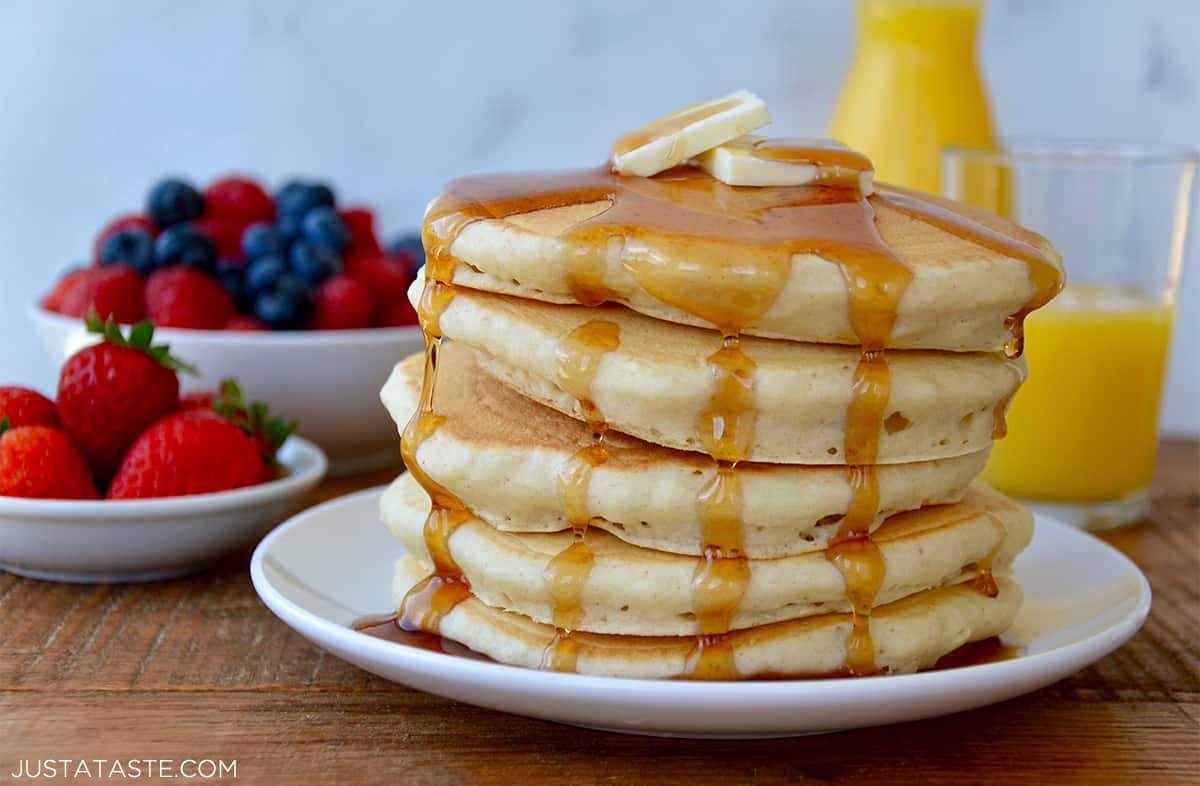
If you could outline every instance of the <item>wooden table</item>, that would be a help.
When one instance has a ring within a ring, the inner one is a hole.
[[[246,553],[201,576],[156,584],[85,586],[45,583],[0,573],[0,782],[8,782],[22,759],[173,759],[178,768],[184,759],[236,759],[238,783],[717,783],[878,782],[901,784],[1049,783],[1127,784],[1200,782],[1200,443],[1176,441],[1163,444],[1151,522],[1102,536],[1141,564],[1154,588],[1154,604],[1147,626],[1123,649],[1062,683],[1003,704],[935,720],[815,737],[770,741],[678,741],[586,731],[458,704],[383,681],[314,648],[270,614],[250,588]],[[389,479],[379,475],[325,484],[313,501]]]

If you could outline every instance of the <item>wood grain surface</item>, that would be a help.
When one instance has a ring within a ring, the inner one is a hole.
[[[236,776],[187,783],[561,783],[565,784],[796,783],[980,784],[985,783],[1123,784],[1200,783],[1200,443],[1176,441],[1163,444],[1150,521],[1102,536],[1140,564],[1153,585],[1154,601],[1148,624],[1128,645],[1092,667],[1047,689],[988,708],[922,722],[822,736],[770,741],[694,741],[653,739],[589,731],[478,709],[391,684],[327,655],[284,626],[257,599],[248,579],[246,552],[199,576],[162,583],[108,586],[54,584],[0,574],[0,783],[28,781],[12,777],[22,759],[236,759]],[[390,472],[324,484],[312,502],[390,480]],[[79,777],[61,782],[113,782]]]

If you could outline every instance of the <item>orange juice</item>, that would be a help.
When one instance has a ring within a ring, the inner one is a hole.
[[[859,0],[857,5],[858,35],[855,53],[830,125],[829,135],[866,154],[874,161],[878,179],[936,193],[941,190],[941,149],[946,144],[992,147],[993,132],[984,88],[978,72],[975,51],[976,34],[982,12],[983,0]]]
[[[1008,414],[1008,436],[996,444],[983,478],[1001,490],[1025,498],[1046,501],[1111,501],[1144,489],[1150,482],[1154,465],[1159,401],[1174,309],[1129,287],[1115,285],[1070,284],[1054,302],[1026,319],[1026,356],[1030,376],[1014,400]]]

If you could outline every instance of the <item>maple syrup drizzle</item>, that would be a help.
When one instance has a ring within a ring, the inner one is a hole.
[[[713,376],[713,388],[708,404],[700,414],[697,423],[697,435],[706,452],[716,460],[736,462],[747,457],[753,437],[756,411],[754,403],[754,361],[742,351],[738,334],[723,336],[721,348],[707,358],[707,364]]]
[[[1046,254],[1028,243],[993,230],[961,214],[920,198],[913,192],[902,191],[890,186],[888,192],[876,195],[880,201],[892,208],[972,243],[1026,263],[1030,279],[1034,289],[1032,296],[1020,309],[1006,319],[1005,325],[1013,337],[1005,347],[1005,354],[1010,358],[1021,357],[1024,345],[1024,321],[1028,314],[1049,302],[1062,289],[1063,277],[1058,268]]]
[[[603,439],[607,426],[600,411],[593,401],[593,382],[604,354],[619,348],[620,327],[612,321],[594,320],[581,325],[565,337],[556,348],[558,382],[562,389],[575,398],[592,429],[592,441],[574,453],[559,469],[557,475],[560,500],[573,532],[573,542],[550,560],[543,572],[543,577],[551,602],[552,621],[557,633],[542,655],[541,668],[573,672],[578,654],[578,645],[571,636],[582,614],[582,591],[592,568],[594,556],[586,541],[586,534],[591,518],[588,500],[593,469],[607,461],[608,451]]]
[[[715,635],[702,635],[696,637],[691,649],[686,657],[683,671],[679,677],[686,679],[707,680],[733,680],[741,676],[736,668],[733,645],[727,634]]]
[[[876,673],[873,641],[870,629],[871,610],[885,575],[885,566],[879,548],[869,536],[845,540],[835,544],[826,550],[826,557],[840,571],[846,586],[846,594],[852,609],[852,627],[846,642],[847,654],[844,666],[854,677]]]
[[[445,238],[434,236],[426,225],[421,234],[427,252],[426,282],[419,301],[418,316],[425,344],[425,362],[419,406],[404,429],[401,440],[402,457],[408,470],[429,496],[431,505],[423,527],[423,538],[435,571],[405,593],[397,616],[399,628],[439,635],[442,619],[460,603],[472,596],[470,584],[451,555],[448,542],[455,530],[472,516],[465,503],[426,473],[417,460],[419,446],[433,434],[444,420],[434,412],[434,398],[438,375],[442,336],[440,319],[456,293],[452,283],[455,262],[448,250],[457,234],[469,221],[454,221],[452,236]]]
[[[559,628],[548,646],[544,649],[539,669],[570,673],[577,671],[579,648],[578,642],[573,638],[569,632]]]
[[[818,166],[839,167],[859,171],[873,170],[873,164],[866,155],[826,139],[778,138],[762,138],[753,144],[754,155],[764,159],[789,163],[810,164]]]
[[[993,573],[993,565],[995,559],[1003,547],[1007,536],[1007,527],[1001,519],[993,513],[986,513],[992,524],[999,528],[1001,535],[997,543],[985,558],[977,562],[975,566],[977,574],[971,582],[971,586],[977,591],[989,598],[995,598],[999,593],[999,588]]]
[[[693,610],[696,615],[698,633],[705,635],[724,634],[730,630],[731,623],[749,582],[749,563],[744,554],[743,537],[743,493],[741,479],[734,464],[722,461],[710,481],[705,484],[698,497],[698,511],[702,526],[703,561],[698,563],[692,580]]]
[[[726,98],[712,101],[688,105],[675,112],[618,136],[611,148],[610,153],[613,158],[622,155],[665,136],[675,133],[692,124],[734,108],[739,104],[736,98]],[[680,163],[683,157],[675,155],[672,165]]]
[[[1001,439],[1005,437],[1007,433],[1007,426],[1006,413],[1011,400],[1011,395],[1007,395],[1000,398],[995,405],[993,411],[993,427],[991,436],[993,440]]]
[[[600,363],[605,354],[618,348],[620,341],[620,328],[616,323],[604,320],[594,320],[585,323],[572,331],[556,345],[557,379],[560,387],[577,400],[585,418],[595,429],[603,423],[603,418],[592,399],[593,382]]]

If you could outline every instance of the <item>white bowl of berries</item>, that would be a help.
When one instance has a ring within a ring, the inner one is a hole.
[[[120,215],[103,228],[93,244],[91,264],[67,273],[50,292],[27,309],[47,351],[59,363],[91,340],[79,318],[93,311],[127,325],[147,317],[158,325],[158,335],[199,370],[183,380],[184,389],[209,389],[225,378],[237,378],[249,395],[267,400],[299,421],[301,434],[326,450],[333,474],[348,474],[398,462],[397,434],[377,395],[394,363],[421,348],[421,335],[405,292],[423,261],[419,239],[409,235],[384,251],[376,238],[372,211],[362,207],[339,208],[332,190],[323,183],[292,181],[273,197],[251,179],[233,176],[218,179],[200,191],[180,179],[166,178],[151,189],[143,213]]]
[[[224,556],[252,544],[295,509],[325,474],[327,460],[317,445],[289,434],[295,424],[271,417],[264,403],[246,403],[237,384],[227,380],[218,391],[180,397],[177,370],[183,365],[168,355],[166,347],[151,345],[153,329],[147,321],[134,326],[126,336],[112,323],[90,325],[101,332],[100,341],[73,354],[62,368],[55,402],[25,387],[0,387],[0,569],[43,579],[92,582],[143,581],[172,577],[199,570]]]

